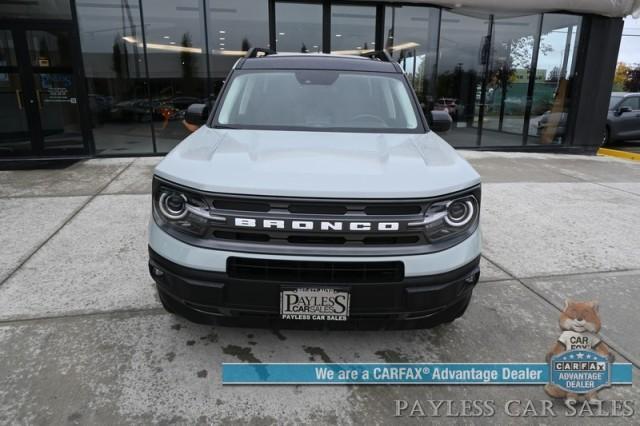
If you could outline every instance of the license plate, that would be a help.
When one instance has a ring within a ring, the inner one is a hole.
[[[318,320],[347,321],[349,313],[350,295],[347,291],[329,288],[297,288],[293,289],[285,289],[281,290],[280,309],[282,319],[297,320]]]

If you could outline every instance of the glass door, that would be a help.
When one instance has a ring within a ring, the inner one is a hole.
[[[88,154],[88,144],[81,111],[82,99],[78,90],[80,78],[78,74],[77,50],[73,43],[73,34],[69,24],[57,24],[19,23],[0,30],[0,108],[3,125],[0,129],[0,158],[74,156]]]
[[[12,155],[30,155],[32,151],[31,144],[31,138],[29,118],[24,100],[23,86],[18,66],[12,33],[8,30],[0,30],[0,158]]]

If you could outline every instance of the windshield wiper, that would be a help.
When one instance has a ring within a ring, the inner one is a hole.
[[[222,129],[239,129],[239,127],[235,126],[228,125],[214,124],[213,128]]]

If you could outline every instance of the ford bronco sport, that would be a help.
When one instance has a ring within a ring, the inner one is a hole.
[[[191,105],[185,117],[188,124],[203,124],[169,153],[156,169],[153,181],[153,207],[149,230],[149,267],[164,308],[196,322],[213,323],[221,317],[258,318],[302,324],[312,322],[380,320],[416,327],[426,327],[454,320],[465,312],[479,277],[480,243],[480,178],[473,168],[429,128],[416,96],[398,64],[382,51],[364,57],[315,54],[278,54],[262,49],[253,49],[236,63],[210,112],[205,105]]]

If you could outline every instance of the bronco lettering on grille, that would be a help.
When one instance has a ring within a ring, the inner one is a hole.
[[[234,218],[234,225],[238,227],[248,228],[271,229],[315,231],[351,231],[355,232],[362,231],[398,231],[400,227],[399,222],[365,222],[322,221],[300,220],[286,220],[243,218]]]

